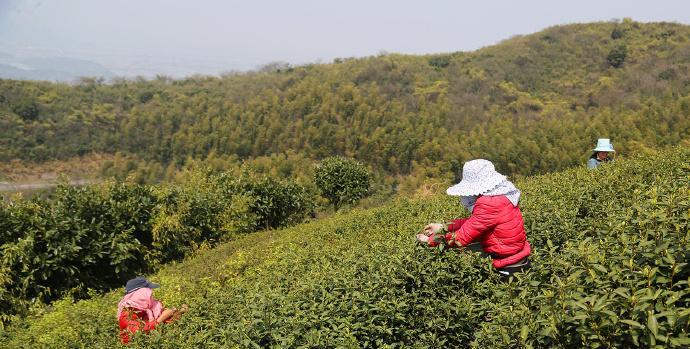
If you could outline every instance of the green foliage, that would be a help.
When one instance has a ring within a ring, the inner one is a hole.
[[[336,209],[340,208],[343,204],[354,204],[369,194],[371,175],[364,165],[354,160],[341,157],[329,157],[321,161],[314,174],[314,182],[321,192],[321,194],[333,204]]]
[[[659,73],[658,78],[662,80],[673,80],[675,79],[679,76],[674,68],[669,68],[665,70],[664,70]]]
[[[435,55],[428,58],[428,63],[433,67],[438,69],[442,69],[447,67],[450,65],[452,57],[449,55]]]
[[[611,36],[610,34],[611,39],[615,40],[623,38],[625,34],[625,30],[623,28],[619,27],[615,27],[611,32]]]
[[[121,281],[136,273],[148,271],[145,261],[147,233],[150,237],[150,229],[147,220],[155,202],[150,191],[140,187],[109,183],[101,187],[77,188],[66,185],[59,186],[49,201],[10,202],[0,206],[0,213],[3,217],[0,229],[3,233],[0,243],[3,258],[0,263],[4,293],[0,294],[0,311],[4,314],[23,313],[30,300],[47,302],[68,293],[78,298],[84,297],[88,289],[108,289],[120,285]]]
[[[254,198],[234,192],[228,192],[227,187],[218,182],[214,177],[200,171],[188,172],[180,185],[172,186],[164,186],[157,188],[156,195],[158,199],[158,204],[155,208],[152,219],[152,225],[150,233],[153,239],[152,249],[153,261],[167,262],[180,259],[197,249],[202,244],[214,245],[219,241],[233,236],[237,234],[249,232],[256,224],[255,214],[251,213],[249,201]]]
[[[424,347],[507,348],[652,347],[687,348],[690,323],[690,293],[687,243],[690,236],[690,149],[679,148],[645,157],[616,161],[593,171],[582,168],[527,179],[516,184],[524,192],[520,203],[533,249],[531,270],[503,283],[491,268],[489,259],[464,250],[439,251],[415,244],[414,233],[425,223],[453,218],[460,212],[458,200],[445,196],[414,200],[397,200],[382,208],[354,211],[283,230],[254,234],[219,246],[183,263],[167,267],[151,278],[164,286],[155,293],[166,304],[190,303],[191,310],[181,322],[165,326],[153,335],[136,337],[134,347]],[[54,310],[15,324],[0,335],[7,347],[117,347],[114,307],[121,292],[74,303],[60,301]]]
[[[628,53],[627,46],[623,45],[619,45],[611,50],[607,57],[607,61],[609,65],[615,68],[621,68],[625,62]]]
[[[246,173],[233,180],[227,174],[218,176],[218,181],[227,185],[229,193],[239,193],[250,198],[248,208],[256,217],[256,224],[250,227],[257,229],[277,228],[300,222],[314,213],[314,199],[310,193],[299,184],[283,180],[278,180],[268,176]]]
[[[273,180],[266,177],[235,177],[226,173],[215,175],[198,170],[186,172],[178,184],[153,186],[111,181],[101,185],[78,188],[64,184],[59,186],[47,199],[19,200],[0,204],[0,308],[1,322],[6,322],[12,314],[24,315],[31,306],[69,295],[77,299],[88,297],[88,290],[108,290],[119,286],[133,276],[155,270],[163,263],[182,259],[203,246],[211,246],[257,229],[284,226],[300,222],[313,212],[313,198],[300,186],[290,182]]]
[[[37,119],[39,111],[38,106],[34,101],[24,98],[14,103],[12,107],[12,111],[26,121],[32,121]]]

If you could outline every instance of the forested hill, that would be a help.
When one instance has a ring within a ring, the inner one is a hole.
[[[87,153],[121,153],[137,157],[162,174],[166,167],[183,165],[189,158],[231,162],[290,151],[310,160],[338,154],[356,158],[387,174],[411,174],[420,176],[457,172],[464,160],[480,157],[493,160],[500,171],[515,174],[541,173],[584,163],[598,137],[611,137],[620,155],[688,141],[690,130],[690,26],[667,23],[644,24],[626,20],[622,22],[579,24],[553,27],[531,35],[521,36],[472,52],[417,56],[390,54],[354,59],[336,59],[333,63],[298,66],[271,64],[258,71],[213,77],[198,76],[176,81],[162,77],[152,80],[116,80],[110,83],[88,78],[74,85],[0,80],[0,162],[16,158],[35,161],[68,158]]]

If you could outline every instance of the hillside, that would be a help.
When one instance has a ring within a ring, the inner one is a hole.
[[[427,178],[453,179],[464,160],[489,157],[503,173],[529,175],[564,169],[584,163],[597,137],[610,137],[622,156],[689,141],[690,127],[690,26],[668,23],[639,23],[627,20],[622,22],[579,24],[552,27],[531,35],[515,37],[476,51],[420,56],[390,54],[373,57],[336,59],[333,63],[298,66],[271,64],[258,71],[214,77],[197,76],[186,79],[116,80],[109,84],[97,79],[86,79],[76,85],[0,80],[0,162],[18,159],[41,162],[52,159],[66,159],[90,153],[119,154],[120,162],[104,164],[104,174],[124,176],[127,172],[140,172],[142,181],[159,181],[195,159],[214,163],[220,167],[231,167],[245,160],[297,155],[307,163],[335,154],[353,157],[368,164],[383,176],[411,175],[413,188]],[[282,175],[295,176],[294,170]]]
[[[151,278],[163,286],[155,293],[167,304],[189,303],[192,309],[181,322],[166,326],[161,334],[135,337],[136,347],[363,347],[478,347],[482,348],[551,347],[687,347],[690,322],[690,255],[686,248],[690,234],[690,149],[675,148],[649,156],[622,160],[593,171],[582,168],[524,179],[516,183],[523,192],[521,207],[534,251],[532,272],[503,284],[491,269],[489,261],[471,253],[456,250],[443,253],[416,245],[413,234],[427,222],[449,219],[463,214],[456,199],[440,196],[413,200],[399,199],[383,207],[352,212],[282,230],[259,232],[201,253],[182,263],[170,265]],[[0,337],[10,347],[117,347],[115,309],[121,290],[73,304],[68,300],[55,303],[54,309],[17,323]]]

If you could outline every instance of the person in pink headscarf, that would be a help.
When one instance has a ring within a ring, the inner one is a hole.
[[[118,311],[117,315],[120,329],[120,339],[123,344],[128,344],[130,335],[140,330],[144,330],[147,333],[155,328],[157,324],[170,322],[175,320],[188,310],[186,303],[179,309],[174,308],[166,309],[161,302],[152,297],[152,290],[161,286],[153,283],[142,277],[137,277],[128,281],[125,287],[125,295],[118,304]]]

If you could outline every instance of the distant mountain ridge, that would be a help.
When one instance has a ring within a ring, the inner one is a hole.
[[[109,78],[115,75],[114,73],[98,63],[88,60],[66,57],[38,57],[20,58],[5,52],[0,52],[0,78],[22,80],[41,80],[67,82],[75,80],[81,77],[98,77]]]

